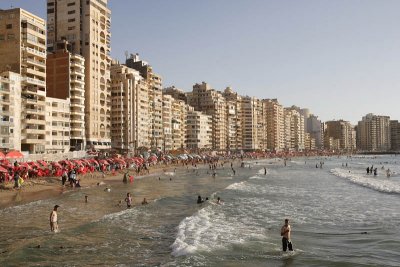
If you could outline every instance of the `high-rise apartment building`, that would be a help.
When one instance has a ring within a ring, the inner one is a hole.
[[[284,109],[282,105],[280,105],[277,99],[266,99],[262,100],[266,110],[267,137],[267,149],[274,151],[279,151],[285,148],[284,135]]]
[[[173,106],[174,98],[170,95],[163,95],[162,115],[163,131],[163,152],[167,152],[171,150],[172,150],[173,145],[172,130]]]
[[[15,150],[21,150],[21,87],[22,79],[21,75],[13,72],[3,72],[0,77],[0,150],[6,151]]]
[[[78,0],[61,1],[55,0],[47,0],[48,43],[47,47],[49,52],[56,51],[56,44],[60,41],[67,40],[71,47],[70,53],[79,54],[85,58],[85,124],[86,148],[107,149],[111,147],[111,122],[110,118],[111,112],[110,66],[111,62],[110,53],[110,33],[111,13],[107,6],[107,0],[88,0],[84,1]]]
[[[358,149],[365,151],[373,151],[371,152],[380,151],[389,151],[391,148],[390,116],[383,116],[375,115],[370,113],[363,117],[361,121],[358,122],[357,131],[357,137],[359,146]]]
[[[187,97],[185,92],[181,89],[174,87],[176,86],[172,86],[163,89],[163,94],[166,95],[170,95],[175,99],[184,101],[186,103],[187,101]]]
[[[355,149],[355,140],[353,127],[348,121],[341,120],[337,121],[328,121],[325,123],[326,127],[325,126],[324,145],[327,150],[328,149],[333,150],[352,151]]]
[[[227,146],[227,132],[226,121],[227,123],[226,114],[226,101],[221,93],[211,88],[209,84],[204,82],[201,84],[194,84],[192,92],[188,93],[188,104],[194,107],[195,110],[203,112],[208,115],[212,116],[212,148],[216,150],[225,150],[229,149]]]
[[[304,126],[304,117],[300,113],[296,107],[289,108],[284,108],[284,121],[285,129],[284,127],[285,137],[285,149],[290,150],[295,150],[300,151],[304,149],[305,140],[304,133],[305,135]]]
[[[172,121],[171,125],[172,131],[172,150],[181,150],[186,148],[187,121],[187,113],[194,110],[192,106],[187,105],[183,100],[174,99],[172,106]]]
[[[46,153],[65,153],[70,151],[70,135],[71,131],[70,122],[70,112],[71,114],[70,105],[70,99],[46,97]]]
[[[164,140],[163,133],[164,135],[162,113],[163,109],[162,102],[163,98],[162,93],[162,81],[161,76],[153,72],[153,68],[146,62],[139,59],[139,54],[131,54],[129,58],[127,58],[126,62],[126,66],[138,70],[140,74],[144,79],[144,81],[147,85],[148,90],[149,106],[148,105],[149,110],[148,113],[150,117],[148,122],[150,126],[150,148],[156,148],[162,150],[163,148]]]
[[[46,22],[42,19],[20,8],[5,10],[0,10],[0,72],[11,71],[22,75],[21,94],[22,103],[21,114],[21,150],[33,153],[45,153],[45,108],[46,86]]]
[[[241,98],[241,106],[242,138],[243,141],[242,146],[244,150],[262,150],[266,149],[267,145],[267,134],[266,132],[267,126],[264,113],[266,111],[263,107],[263,103],[258,98],[245,96]]]
[[[111,133],[112,139],[112,147],[121,151],[128,151],[136,153],[137,149],[144,147],[148,149],[150,146],[149,101],[147,84],[138,71],[118,63],[114,63],[111,67],[112,94],[111,111],[112,129]]]
[[[398,120],[391,120],[390,122],[390,126],[391,144],[391,150],[394,151],[400,151],[400,124]]]
[[[212,115],[207,115],[199,111],[188,111],[187,116],[187,126],[186,143],[186,147],[193,150],[208,149],[212,149],[212,142],[211,138],[212,130]]]
[[[233,91],[231,87],[227,87],[222,94],[226,101],[227,114],[226,116],[227,120],[226,125],[227,123],[227,147],[232,151],[237,151],[243,149],[243,127],[242,122],[242,97],[238,93]]]
[[[73,54],[68,51],[68,45],[65,41],[58,44],[57,49],[47,54],[47,77],[46,81],[47,85],[47,91],[46,95],[49,97],[67,100],[68,98],[70,102],[70,151],[84,150],[85,146],[85,90],[84,86],[85,74],[84,58],[77,54]]]

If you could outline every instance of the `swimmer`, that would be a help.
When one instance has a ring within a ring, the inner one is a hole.
[[[125,201],[127,204],[127,208],[130,208],[132,204],[132,198],[130,194],[131,193],[127,193],[127,198],[126,196]]]
[[[216,204],[220,204],[219,205],[223,203],[223,202],[220,198],[219,196],[217,199],[217,200]]]
[[[197,204],[200,204],[204,202],[204,201],[199,194],[197,201]]]
[[[105,188],[104,191],[107,192],[111,192],[111,189],[109,188]]]
[[[145,197],[142,202],[142,205],[147,205],[148,203]]]
[[[85,195],[85,203],[88,203],[88,197],[89,196]]]

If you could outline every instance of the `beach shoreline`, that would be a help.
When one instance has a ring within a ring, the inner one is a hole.
[[[123,180],[123,176],[127,171],[137,179],[146,178],[155,175],[160,175],[165,172],[174,171],[174,169],[180,170],[185,168],[180,164],[171,164],[167,165],[161,165],[151,166],[149,174],[140,175],[136,175],[136,171],[132,169],[125,169],[121,170],[113,175],[110,171],[103,177],[102,172],[97,172],[93,173],[93,178],[90,173],[79,177],[80,180],[81,188],[72,188],[68,185],[64,186],[61,185],[61,177],[54,177],[36,178],[26,181],[22,188],[16,189],[12,189],[13,182],[9,182],[6,186],[10,189],[0,189],[0,209],[26,204],[31,202],[53,198],[67,191],[79,190],[94,186],[101,182],[106,183],[112,183]]]

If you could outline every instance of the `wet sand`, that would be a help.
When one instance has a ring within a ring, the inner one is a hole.
[[[70,187],[68,181],[64,187],[61,184],[61,177],[47,177],[43,178],[34,178],[24,182],[23,186],[19,189],[12,189],[14,182],[8,182],[5,187],[8,189],[0,189],[0,208],[4,208],[24,204],[35,201],[51,198],[61,194],[68,190],[75,190]],[[123,177],[127,170],[127,168],[118,172],[114,175],[110,172],[106,174],[104,178],[102,173],[98,172],[93,173],[93,178],[90,173],[85,175],[78,175],[81,187],[84,188],[94,186],[101,182],[106,183],[111,182],[122,181]],[[141,175],[136,175],[136,171],[129,170],[129,174],[133,175],[135,178],[140,178],[161,174],[165,171],[170,172],[174,170],[174,168],[179,169],[187,169],[181,165],[174,165],[172,164],[167,166],[161,165],[151,166],[149,174]]]

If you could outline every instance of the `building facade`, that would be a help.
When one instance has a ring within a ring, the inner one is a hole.
[[[21,150],[21,93],[22,79],[21,75],[13,72],[3,72],[0,77],[0,150],[4,152],[12,150]]]
[[[340,120],[338,121],[327,121],[325,124],[325,128],[324,145],[326,149],[335,150],[339,150],[349,152],[355,150],[355,142],[353,126],[347,121]]]
[[[396,152],[400,151],[400,124],[398,120],[391,120],[390,122],[390,126],[391,144],[391,150]]]
[[[110,33],[111,13],[107,6],[107,0],[89,0],[85,1],[77,0],[65,1],[47,0],[48,42],[48,51],[52,52],[56,50],[56,44],[63,40],[67,40],[71,47],[70,53],[79,54],[85,58],[85,73],[84,77],[85,97],[85,124],[86,148],[91,149],[107,149],[111,147],[111,119],[110,121],[111,109],[110,68],[111,62],[110,53],[111,49],[110,42]]]
[[[267,149],[271,151],[279,151],[285,148],[284,131],[285,131],[284,122],[284,109],[282,105],[280,105],[277,99],[264,99],[263,102],[265,106],[266,112],[267,136]]]
[[[46,153],[50,154],[61,153],[65,153],[70,151],[70,135],[71,131],[70,122],[70,98],[65,99],[48,97],[46,99]]]
[[[188,111],[187,116],[187,123],[186,144],[186,148],[197,151],[206,149],[207,150],[212,149],[212,140],[211,136],[212,132],[212,116],[204,114],[198,111]]]
[[[358,122],[357,129],[357,137],[359,146],[358,149],[365,151],[377,152],[381,151],[389,151],[391,148],[391,141],[390,120],[390,116],[385,116],[375,115],[371,113],[363,117],[361,121]]]
[[[42,19],[20,8],[5,10],[0,10],[0,72],[11,71],[22,75],[21,94],[22,103],[21,114],[21,150],[33,153],[45,153],[45,108],[46,86],[46,22]]]

